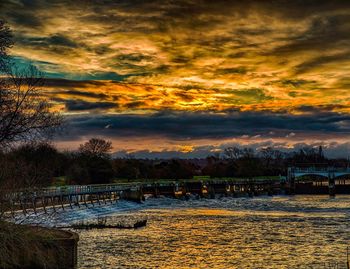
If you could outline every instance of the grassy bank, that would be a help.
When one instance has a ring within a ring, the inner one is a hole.
[[[0,221],[0,268],[4,269],[11,268],[63,268],[62,265],[67,264],[67,258],[69,255],[60,241],[69,238],[70,235],[65,231],[61,231],[29,226],[12,224],[4,221]]]
[[[261,176],[249,178],[250,179],[239,177],[223,177],[217,178],[203,177],[199,177],[201,176],[190,179],[170,179],[172,178],[164,179],[135,179],[117,178],[113,179],[111,183],[118,184],[118,183],[123,184],[130,184],[153,183],[157,183],[161,184],[162,183],[177,182],[181,183],[182,182],[187,182],[200,181],[204,182],[213,181],[225,181],[238,182],[250,180],[252,181],[273,180],[277,182],[281,180],[279,176]],[[61,175],[61,177],[54,178],[53,182],[51,186],[56,187],[64,186],[68,185],[65,177]]]
[[[180,182],[187,182],[200,181],[204,182],[215,181],[229,181],[233,182],[250,181],[258,181],[269,180],[273,180],[277,182],[281,180],[279,176],[260,176],[258,177],[254,177],[247,179],[248,178],[234,177],[225,177],[215,178],[201,177],[190,179],[122,179],[118,178],[113,180],[113,183],[135,183],[133,184],[142,183],[159,183]]]

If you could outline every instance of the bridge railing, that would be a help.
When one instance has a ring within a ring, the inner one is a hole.
[[[349,172],[350,174],[350,168],[329,167],[305,167],[307,168],[299,167],[290,167],[291,172],[303,173],[318,172]]]
[[[206,182],[195,180],[187,180],[183,182],[179,181],[175,181],[166,183],[122,183],[106,184],[82,185],[72,185],[52,187],[36,188],[19,189],[14,191],[9,191],[6,197],[8,200],[29,199],[40,197],[47,197],[64,196],[75,195],[94,194],[108,192],[117,192],[129,189],[134,189],[153,186],[155,184],[159,186],[163,186],[181,184],[194,183],[211,184],[222,183],[237,185],[257,184],[258,185],[270,184],[275,181],[273,180],[264,179],[260,180],[255,180],[253,179],[249,180],[245,179],[237,180],[218,181],[214,179]]]
[[[123,191],[124,190],[137,187],[135,185],[127,184],[106,184],[84,185],[71,185],[55,187],[51,187],[27,189],[20,189],[12,192],[8,192],[7,197],[9,199],[15,199],[19,197],[23,198],[32,197],[42,197],[65,196],[70,195],[89,194],[93,194],[107,192]]]

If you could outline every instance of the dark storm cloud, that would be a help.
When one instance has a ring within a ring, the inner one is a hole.
[[[134,63],[138,63],[141,61],[146,60],[150,60],[154,59],[152,57],[148,55],[144,55],[139,53],[132,53],[128,54],[122,54],[115,57],[115,60],[118,62],[123,62],[127,63],[131,62]]]
[[[346,108],[346,106],[338,104],[335,104],[331,105],[323,105],[317,106],[303,105],[296,108],[295,107],[295,111],[306,113],[313,113],[314,115],[325,114],[323,113],[327,114],[332,111],[339,110]]]
[[[195,98],[189,94],[182,92],[177,92],[173,94],[178,97],[182,100],[188,102],[190,102],[194,100]]]
[[[304,62],[300,64],[295,67],[295,75],[302,74],[317,68],[323,67],[324,65],[333,63],[341,65],[342,63],[347,62],[350,60],[350,50],[348,50],[348,51],[340,53],[338,53],[334,55],[330,55],[320,56]],[[349,47],[350,45],[350,38],[349,40]]]
[[[14,24],[24,27],[40,28],[43,26],[42,21],[38,17],[33,15],[33,13],[32,13],[35,9],[25,11],[21,10],[13,11],[15,10],[10,10],[3,15],[1,15],[11,19]]]
[[[135,109],[141,107],[145,105],[145,102],[141,101],[133,101],[135,102],[130,102],[125,104],[125,107],[131,109]]]
[[[26,45],[42,47],[43,46],[61,46],[66,47],[75,48],[79,45],[72,40],[67,37],[60,34],[56,34],[46,37],[30,37],[18,35],[16,37],[16,43],[19,45],[25,46]]]
[[[48,78],[44,78],[44,84],[49,87],[58,88],[60,87],[65,88],[84,88],[98,86],[96,87],[101,86],[105,84],[102,82],[91,80],[74,80],[60,79]]]
[[[70,134],[73,137],[78,137],[82,134],[91,136],[99,134],[104,135],[109,135],[114,138],[120,137],[145,136],[160,136],[177,139],[231,138],[249,134],[251,136],[259,135],[266,136],[272,131],[277,135],[287,135],[292,132],[305,135],[312,134],[316,134],[321,131],[325,134],[343,134],[350,131],[350,116],[337,113],[327,112],[321,112],[316,108],[312,109],[308,107],[308,110],[314,112],[307,115],[299,116],[295,115],[251,112],[231,112],[224,115],[220,115],[207,113],[186,113],[166,112],[149,115],[102,115],[76,116],[69,118],[71,129],[77,131]],[[108,129],[103,128],[108,125],[112,127]]]
[[[248,71],[246,67],[242,66],[238,67],[230,68],[221,68],[217,69],[215,73],[218,75],[233,74],[246,74]]]
[[[276,82],[279,83],[284,86],[301,87],[305,86],[306,85],[310,85],[314,86],[316,82],[314,81],[310,81],[302,79],[284,79]]]
[[[264,90],[259,88],[254,88],[252,89],[236,90],[232,91],[237,97],[241,97],[248,101],[260,102],[266,100],[270,100],[274,98],[266,94]]]
[[[50,94],[54,95],[58,94],[62,94],[66,96],[83,97],[91,98],[95,98],[101,100],[110,98],[109,97],[109,95],[101,93],[87,92],[80,91],[74,90],[67,90],[65,91],[58,91],[50,92]]]
[[[349,16],[342,14],[327,16],[322,16],[322,14],[315,14],[315,16],[310,18],[311,21],[307,29],[298,35],[293,35],[287,39],[288,43],[285,45],[275,48],[271,53],[272,55],[295,54],[301,51],[317,51],[322,50],[327,53],[328,52],[324,50],[336,47],[341,48],[347,48],[350,43],[350,38],[348,34],[350,26],[350,20]],[[346,8],[349,10],[349,6]]]
[[[64,100],[64,101],[66,108],[67,111],[82,111],[99,110],[99,111],[108,109],[117,108],[118,106],[118,104],[110,102],[89,102],[81,100]]]

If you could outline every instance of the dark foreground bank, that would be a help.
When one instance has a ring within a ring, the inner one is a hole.
[[[0,268],[5,269],[11,268],[18,269],[39,269],[43,268],[48,269],[54,269],[59,268],[72,269],[77,268],[77,244],[79,239],[78,234],[72,232],[24,225],[20,225],[4,222],[0,222]]]

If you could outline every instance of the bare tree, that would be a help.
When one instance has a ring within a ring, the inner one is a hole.
[[[20,69],[11,61],[7,53],[8,48],[12,47],[12,38],[10,30],[3,21],[0,21],[0,150],[12,144],[19,141],[37,140],[48,136],[62,123],[62,119],[59,113],[53,111],[52,105],[44,95],[42,89],[44,82],[42,75],[35,67],[31,66]]]
[[[242,150],[240,148],[236,147],[229,147],[224,149],[224,153],[225,157],[231,160],[235,160],[239,159],[242,155]]]
[[[41,89],[43,85],[43,79],[35,67],[30,66],[25,70],[7,71],[7,77],[2,78],[2,86],[0,90],[0,147],[3,148],[15,142],[21,141],[36,140],[46,138],[52,134],[54,130],[61,125],[62,119],[59,113],[53,111],[52,104],[43,95]]]
[[[6,25],[4,21],[0,20],[0,71],[1,71],[5,70],[7,66],[7,62],[9,58],[7,52],[10,47],[12,47],[13,43],[12,35],[10,30],[8,26]]]
[[[97,138],[92,138],[87,142],[83,144],[81,144],[79,148],[79,152],[87,155],[101,157],[106,157],[108,154],[112,149],[112,142]]]
[[[271,161],[272,161],[275,155],[275,152],[273,148],[271,147],[267,147],[262,149],[261,148],[260,152],[264,161],[266,167],[269,168],[270,168]]]

